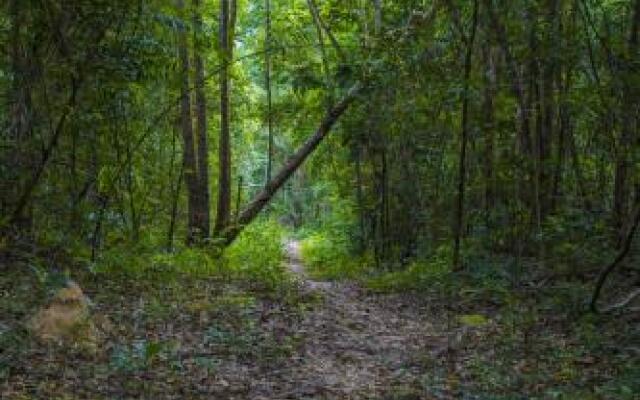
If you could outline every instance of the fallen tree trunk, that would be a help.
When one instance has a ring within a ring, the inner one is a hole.
[[[244,209],[237,218],[236,222],[225,229],[219,238],[224,247],[231,244],[239,234],[245,226],[252,222],[259,213],[270,201],[275,194],[318,146],[331,130],[332,127],[355,99],[364,86],[359,83],[357,83],[349,89],[345,96],[328,111],[323,118],[315,133],[307,139],[303,145],[291,156],[280,170],[265,186]]]

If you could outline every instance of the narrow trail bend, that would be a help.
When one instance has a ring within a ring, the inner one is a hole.
[[[299,242],[291,241],[286,244],[289,270],[299,279],[304,290],[317,291],[322,297],[322,302],[307,314],[298,329],[305,337],[304,345],[284,371],[278,371],[278,379],[268,380],[277,387],[263,388],[262,398],[272,398],[266,394],[280,398],[305,399],[391,399],[390,394],[407,389],[414,393],[419,380],[420,371],[424,371],[425,358],[437,356],[444,344],[442,336],[435,333],[436,329],[428,320],[429,313],[428,304],[411,303],[409,297],[394,295],[371,295],[356,284],[318,281],[311,279],[305,270],[301,260]],[[259,399],[261,394],[258,389],[255,396]]]

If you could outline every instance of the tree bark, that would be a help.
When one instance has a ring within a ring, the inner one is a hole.
[[[389,187],[387,156],[387,147],[385,142],[383,145],[379,147],[381,168],[379,176],[379,191],[380,203],[380,224],[381,230],[380,243],[381,251],[380,251],[382,260],[386,260],[388,253],[388,246],[390,229],[389,228],[390,224],[389,207]]]
[[[556,85],[558,89],[558,126],[557,147],[555,165],[553,176],[552,191],[552,196],[550,208],[551,213],[555,210],[563,195],[564,177],[569,154],[569,143],[568,136],[572,134],[573,117],[569,99],[571,89],[573,80],[573,64],[561,60],[558,64],[555,72],[556,76]],[[575,36],[576,6],[578,2],[575,2],[566,9],[563,2],[559,2],[558,33],[559,40],[557,51],[564,52],[569,50],[571,46],[570,42],[571,38]],[[565,22],[565,15],[569,15],[568,21]]]
[[[210,206],[209,183],[208,135],[207,124],[207,107],[205,91],[204,65],[202,57],[202,39],[203,34],[201,8],[201,0],[193,0],[194,12],[194,53],[195,75],[196,128],[197,146],[197,168],[198,174],[197,207],[195,218],[195,224],[198,230],[198,240],[208,239],[210,232]]]
[[[267,121],[268,146],[267,155],[267,159],[266,182],[270,182],[272,175],[273,149],[273,127],[272,104],[271,79],[271,56],[270,52],[271,42],[271,0],[265,0],[266,21],[265,26],[265,86],[267,94],[267,113],[266,117]]]
[[[230,91],[229,70],[232,55],[231,46],[231,42],[230,25],[233,25],[232,20],[233,7],[230,3],[234,0],[220,0],[220,18],[219,41],[222,59],[222,66],[220,70],[220,111],[221,125],[219,145],[219,172],[217,213],[214,231],[215,235],[218,236],[226,229],[230,222],[231,204],[231,154],[230,131],[230,118],[229,95]]]
[[[464,68],[464,81],[463,86],[461,133],[460,153],[458,167],[458,188],[455,218],[453,258],[453,269],[458,271],[461,267],[460,256],[460,249],[463,229],[464,209],[464,197],[466,182],[466,157],[469,132],[468,113],[469,115],[469,91],[472,62],[473,49],[475,40],[478,18],[478,0],[474,0],[474,5],[471,31],[468,38],[465,38],[467,43],[467,50],[465,55]]]
[[[619,141],[617,147],[617,153],[615,169],[613,211],[615,224],[618,231],[618,245],[622,244],[624,222],[627,217],[630,188],[629,180],[630,170],[630,149],[633,143],[634,131],[640,108],[637,102],[637,90],[633,88],[633,84],[627,81],[632,78],[633,70],[633,61],[637,59],[638,43],[638,33],[640,22],[640,0],[635,1],[628,43],[626,64],[623,70],[623,83],[622,105],[623,109],[622,118],[622,124]]]
[[[198,209],[197,193],[199,189],[197,173],[198,169],[196,161],[191,109],[191,101],[189,83],[190,66],[186,33],[186,29],[182,24],[179,28],[178,47],[178,52],[181,68],[180,72],[181,82],[180,113],[180,123],[183,142],[183,157],[184,179],[186,184],[188,203],[188,230],[186,239],[188,244],[192,244],[197,241],[198,233],[198,225],[196,216]],[[177,0],[177,6],[180,14],[184,17],[184,0]]]
[[[177,174],[175,188],[173,185],[174,176],[173,175],[176,141],[177,129],[180,128],[176,126],[176,130],[174,132],[172,143],[171,170],[169,182],[169,186],[171,190],[171,206],[169,226],[167,232],[167,249],[172,252],[173,248],[174,236],[179,206],[179,200],[183,178],[184,178],[184,163],[181,164]]]
[[[362,145],[358,142],[354,145],[355,149],[355,163],[356,185],[356,195],[358,207],[359,223],[359,253],[363,255],[366,247],[365,215],[364,202],[364,197],[362,185]]]
[[[542,125],[539,131],[540,135],[538,142],[539,183],[540,191],[540,219],[543,221],[549,213],[553,199],[551,164],[552,145],[555,134],[555,111],[556,103],[554,93],[554,82],[555,72],[557,68],[556,61],[553,55],[559,53],[557,43],[559,39],[558,28],[558,18],[563,18],[558,12],[558,0],[547,0],[545,10],[546,14],[546,21],[545,44],[543,52],[541,77],[542,81],[540,86],[542,90],[540,95],[542,118]]]
[[[496,94],[497,83],[494,52],[493,47],[489,46],[484,50],[485,66],[485,86],[482,106],[484,122],[483,126],[484,134],[484,164],[483,168],[485,184],[484,203],[487,222],[490,220],[489,215],[495,204],[494,146],[495,142],[494,98]]]
[[[382,0],[374,0],[374,32],[377,37],[380,33],[382,24]]]
[[[12,82],[9,94],[9,125],[7,130],[8,138],[11,142],[10,148],[2,151],[0,162],[2,162],[8,170],[15,171],[10,179],[3,179],[0,185],[0,189],[5,195],[0,200],[0,210],[3,214],[9,212],[20,194],[21,184],[21,177],[34,166],[31,160],[33,156],[28,149],[31,129],[31,77],[27,76],[29,67],[29,56],[23,42],[21,32],[25,25],[24,9],[18,0],[11,0],[8,7],[11,30],[9,41],[9,63]],[[32,224],[30,213],[21,211],[21,215],[12,222],[18,230],[28,230]]]

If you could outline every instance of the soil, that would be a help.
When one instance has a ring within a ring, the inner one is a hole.
[[[305,335],[305,344],[283,371],[278,371],[267,379],[269,383],[262,387],[258,386],[251,391],[251,398],[270,399],[274,398],[369,399],[390,395],[390,390],[416,393],[416,381],[422,372],[424,358],[442,356],[447,343],[446,338],[436,330],[428,318],[428,306],[411,303],[408,297],[396,295],[371,295],[354,283],[317,281],[308,276],[301,261],[299,243],[290,240],[286,245],[289,261],[287,266],[300,282],[304,290],[317,292],[322,298],[322,302],[306,316],[297,329]]]

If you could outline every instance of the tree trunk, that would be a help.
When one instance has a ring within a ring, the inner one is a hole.
[[[169,186],[171,190],[171,206],[169,226],[167,232],[167,250],[172,251],[174,247],[173,245],[177,218],[179,207],[179,201],[182,183],[184,176],[184,163],[182,163],[177,173],[175,187],[173,185],[173,174],[176,142],[177,126],[174,132],[172,143],[171,172],[169,182]]]
[[[382,259],[386,260],[388,256],[388,248],[390,228],[389,230],[390,223],[389,202],[389,185],[387,155],[387,147],[385,142],[379,149],[380,153],[380,157],[381,169],[379,177],[380,199],[380,216],[381,238],[380,237],[381,255]]]
[[[231,157],[229,92],[230,94],[229,68],[232,56],[231,43],[230,25],[233,25],[231,19],[233,0],[220,0],[220,20],[219,39],[222,61],[222,66],[220,70],[220,113],[221,125],[219,145],[219,171],[218,194],[217,214],[214,232],[216,236],[220,235],[227,227],[230,221],[231,205]]]
[[[551,165],[552,144],[555,132],[555,111],[556,103],[554,93],[554,78],[556,74],[557,65],[553,55],[558,53],[559,48],[556,43],[561,39],[558,30],[558,18],[563,18],[558,12],[558,0],[547,0],[545,12],[547,13],[546,18],[546,22],[547,30],[545,34],[545,44],[543,53],[541,95],[542,126],[540,130],[539,147],[539,180],[541,209],[540,216],[542,221],[550,211],[553,200]]]
[[[559,91],[558,108],[558,128],[557,147],[554,174],[553,172],[552,195],[550,207],[551,213],[555,210],[563,195],[563,180],[566,167],[568,152],[568,142],[567,138],[571,131],[572,119],[572,115],[569,100],[570,90],[572,86],[573,68],[572,64],[560,61],[555,71],[556,77],[556,85]],[[566,52],[570,46],[568,38],[573,37],[575,30],[575,10],[570,8],[568,14],[574,16],[565,25],[564,16],[566,11],[563,7],[562,1],[560,5],[558,21],[558,31],[559,43],[556,51]]]
[[[466,183],[466,161],[467,145],[469,133],[468,119],[469,107],[469,90],[473,50],[477,28],[478,16],[478,0],[474,0],[474,4],[471,31],[468,37],[463,38],[467,45],[464,64],[464,80],[463,87],[461,133],[460,152],[458,167],[458,188],[454,232],[453,265],[453,270],[457,270],[461,269],[460,250],[463,228],[464,210],[464,195]]]
[[[265,0],[266,21],[265,28],[265,86],[267,94],[267,122],[268,144],[267,159],[266,182],[271,181],[273,156],[273,130],[272,103],[271,80],[271,11],[270,0]]]
[[[374,32],[377,37],[380,33],[382,24],[382,0],[374,0]]]
[[[485,86],[482,106],[484,122],[483,126],[484,130],[484,168],[483,168],[485,184],[484,203],[487,222],[489,222],[489,216],[495,204],[494,150],[495,141],[494,99],[497,89],[496,73],[494,51],[492,47],[488,46],[484,49],[485,67]]]
[[[18,0],[11,0],[9,4],[9,19],[11,27],[9,50],[10,72],[12,76],[12,84],[9,93],[9,125],[7,130],[8,138],[11,142],[8,150],[3,150],[1,161],[9,171],[14,171],[11,178],[2,180],[0,190],[5,194],[0,201],[0,210],[4,214],[9,212],[10,208],[14,206],[22,187],[21,176],[25,176],[30,169],[34,166],[31,160],[33,157],[28,150],[31,130],[31,100],[30,77],[27,76],[28,62],[29,57],[22,42],[21,32],[25,25],[24,14],[24,9]],[[32,224],[30,213],[26,211],[20,213],[13,223],[18,230],[28,230]]]
[[[640,0],[636,0],[632,17],[632,21],[628,43],[626,64],[623,70],[623,83],[622,104],[623,110],[621,131],[617,149],[615,172],[613,211],[615,224],[618,231],[618,245],[622,244],[624,222],[627,217],[630,188],[629,180],[630,170],[630,149],[633,143],[634,131],[640,108],[637,103],[637,91],[629,81],[633,76],[633,60],[637,58],[638,44],[638,33],[640,22]]]
[[[288,160],[275,176],[265,186],[244,209],[237,218],[237,223],[228,227],[219,235],[224,245],[228,245],[232,243],[245,226],[252,222],[262,209],[267,205],[274,195],[317,147],[327,135],[335,123],[355,99],[362,88],[361,83],[356,83],[338,103],[325,115],[316,131]]]
[[[205,91],[204,66],[202,55],[202,19],[200,6],[201,0],[193,0],[194,12],[194,47],[195,81],[196,121],[197,153],[198,187],[196,200],[197,206],[195,218],[195,224],[198,230],[198,240],[208,239],[210,232],[210,210],[209,177],[208,142],[207,119],[207,109]]]
[[[180,123],[183,142],[183,157],[184,179],[186,184],[188,203],[188,222],[187,243],[191,244],[197,241],[198,233],[197,215],[198,207],[197,194],[199,189],[197,175],[198,168],[196,163],[195,150],[191,110],[191,103],[189,83],[190,65],[188,51],[186,29],[182,24],[179,28],[178,50],[181,67]],[[177,0],[178,9],[181,15],[184,16],[184,0]]]
[[[364,198],[362,184],[362,150],[361,145],[358,141],[355,145],[355,163],[356,185],[356,195],[358,207],[359,223],[359,253],[363,254],[365,250],[366,246],[365,219]]]

